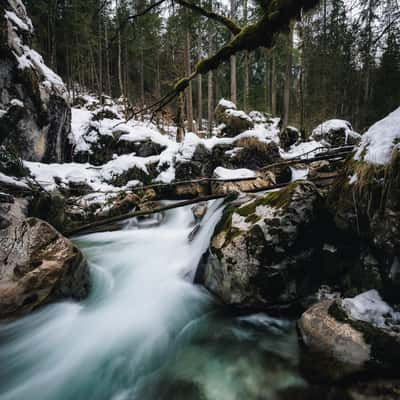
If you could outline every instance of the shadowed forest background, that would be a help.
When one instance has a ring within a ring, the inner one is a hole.
[[[282,116],[285,90],[290,91],[289,122],[307,133],[321,121],[334,117],[350,120],[357,131],[361,131],[394,109],[400,102],[400,16],[398,0],[324,0],[311,12],[295,23],[292,33],[281,34],[272,50],[259,49],[251,53],[244,52],[206,77],[197,77],[185,94],[186,115],[192,115],[201,130],[204,118],[211,122],[216,101],[222,97],[229,98],[245,110],[255,109]],[[225,27],[169,1],[138,18],[132,18],[156,2],[145,0],[30,0],[26,2],[36,30],[36,48],[44,57],[47,64],[61,75],[71,90],[74,82],[97,93],[106,93],[113,96],[125,95],[138,109],[154,102],[169,90],[178,79],[194,69],[197,62],[211,54],[228,40],[230,34]],[[230,4],[226,1],[206,1],[201,3],[204,7],[230,17],[243,26],[257,18],[257,8],[246,0],[232,0]],[[171,104],[170,111],[174,115],[176,105]]]

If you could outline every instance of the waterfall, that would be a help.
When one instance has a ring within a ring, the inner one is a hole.
[[[88,258],[92,279],[92,289],[89,298],[81,303],[65,301],[47,306],[20,320],[0,325],[0,400],[38,399],[43,400],[92,400],[213,399],[230,400],[255,397],[271,390],[271,397],[277,385],[303,384],[295,369],[297,358],[297,344],[292,323],[276,320],[262,314],[239,318],[226,316],[204,289],[193,284],[188,277],[192,277],[202,255],[206,250],[214,228],[222,213],[221,202],[214,202],[210,207],[194,240],[189,242],[188,237],[195,223],[189,207],[168,212],[160,225],[144,227],[130,223],[120,231],[94,234],[79,238],[76,242]],[[266,354],[275,368],[265,368]],[[241,377],[247,378],[245,382],[237,381]],[[264,383],[271,380],[268,390]]]

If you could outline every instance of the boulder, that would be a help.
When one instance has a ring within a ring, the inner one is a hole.
[[[225,303],[245,307],[262,307],[286,304],[312,291],[317,274],[313,274],[314,249],[318,247],[319,237],[317,227],[320,194],[312,183],[297,181],[281,191],[266,194],[238,207],[233,206],[227,207],[213,235],[208,255],[198,269],[196,280],[204,285]]]
[[[0,144],[4,144],[15,149],[26,160],[50,162],[59,162],[66,161],[69,156],[69,138],[71,119],[68,92],[61,78],[52,71],[45,65],[41,56],[31,48],[33,29],[31,21],[21,0],[1,0],[0,5],[0,85],[1,89],[0,104]]]
[[[390,291],[394,301],[400,300],[399,260],[400,256],[400,216],[400,150],[398,144],[400,137],[400,108],[398,110],[373,126],[364,135],[359,149],[353,158],[347,162],[344,174],[337,179],[332,189],[328,203],[334,216],[336,225],[342,232],[355,236],[361,240],[372,249],[377,258],[380,272],[383,280],[385,291]]]
[[[237,106],[232,102],[228,100],[224,99],[221,99],[217,105],[217,106],[214,113],[215,115],[215,120],[220,124],[223,117],[223,114],[228,110],[237,110]]]
[[[246,131],[254,128],[254,124],[251,118],[243,111],[237,110],[233,110],[229,109],[224,112],[221,117],[219,121],[222,125],[221,131],[223,136],[232,137],[236,136]]]
[[[320,379],[336,381],[345,379],[354,375],[369,374],[365,376],[382,374],[386,372],[395,372],[400,361],[400,314],[394,312],[392,308],[381,299],[377,291],[371,290],[352,299],[338,300],[329,300],[316,304],[304,313],[298,323],[300,334],[307,351],[304,355],[303,366],[307,374],[315,379]]]
[[[235,104],[229,101],[222,99],[218,104],[215,111],[215,119],[217,123],[221,125],[221,132],[223,136],[233,137],[237,135],[250,129],[254,128],[254,123],[252,119],[243,111],[238,110]]]
[[[68,298],[81,299],[87,296],[89,288],[89,273],[86,263],[80,250],[48,224],[41,220],[34,218],[28,218],[0,231],[0,318],[13,318],[28,313],[40,306],[59,299]]]
[[[291,146],[298,142],[300,135],[299,131],[296,128],[288,126],[285,130],[280,132],[279,137],[281,147],[286,151],[288,151]]]
[[[356,145],[360,143],[361,139],[361,135],[353,131],[351,124],[347,121],[338,119],[333,119],[325,122],[320,125],[314,129],[311,136],[313,140],[319,141],[323,144],[327,146],[333,146]]]

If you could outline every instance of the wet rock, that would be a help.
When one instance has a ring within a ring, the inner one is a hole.
[[[208,203],[206,202],[202,203],[200,203],[193,206],[192,208],[192,212],[197,222],[202,220],[206,213],[208,209]]]
[[[29,218],[0,231],[0,318],[13,318],[27,313],[44,304],[64,298],[82,299],[88,294],[89,286],[89,275],[86,263],[80,251],[69,240],[65,238],[45,222],[34,218]]]
[[[284,190],[259,197],[239,207],[232,206],[227,208],[213,235],[207,261],[200,266],[197,275],[199,281],[226,303],[248,307],[255,306],[260,307],[288,303],[312,291],[315,277],[313,271],[314,252],[318,245],[317,225],[320,196],[315,186],[305,182],[296,182]]]

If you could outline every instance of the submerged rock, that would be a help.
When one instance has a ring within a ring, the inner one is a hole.
[[[291,302],[303,295],[308,294],[313,286],[313,259],[319,240],[316,227],[320,195],[313,183],[297,182],[280,191],[266,194],[239,207],[232,206],[227,208],[213,235],[207,261],[198,269],[197,280],[202,283],[225,303],[247,307],[277,305]]]
[[[87,296],[89,288],[89,274],[86,262],[80,250],[48,224],[41,220],[34,218],[28,218],[20,222],[11,225],[6,229],[0,230],[0,318],[14,318],[30,312],[40,306],[59,299],[66,298],[82,299]]]

